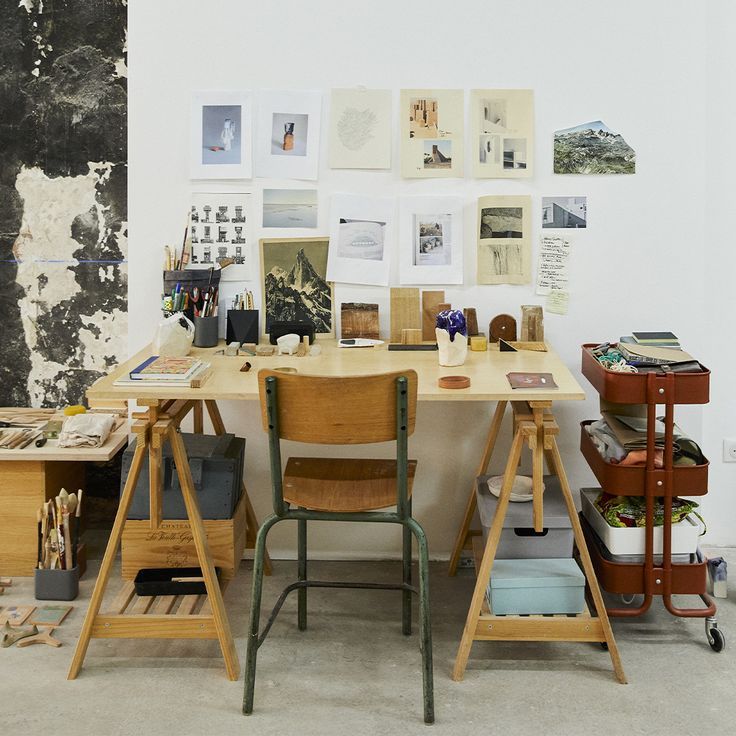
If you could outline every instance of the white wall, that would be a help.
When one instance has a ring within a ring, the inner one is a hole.
[[[713,278],[726,295],[734,269],[725,275],[716,261],[726,235],[713,232],[715,214],[709,208],[709,229],[705,227],[706,160],[721,155],[719,143],[704,145],[707,95],[705,48],[706,19],[696,3],[667,0],[600,2],[589,0],[558,0],[551,2],[476,0],[452,4],[435,0],[374,0],[369,3],[283,0],[272,3],[229,0],[131,0],[129,29],[130,95],[130,351],[137,350],[150,340],[158,312],[163,244],[178,243],[190,192],[199,188],[188,179],[189,101],[193,89],[323,89],[323,117],[329,109],[329,88],[360,85],[394,90],[394,160],[392,172],[333,171],[326,167],[326,124],[322,131],[319,232],[327,234],[329,194],[336,191],[386,194],[461,194],[466,200],[465,286],[446,288],[447,299],[457,307],[476,306],[481,326],[500,311],[518,315],[520,303],[540,303],[531,286],[475,286],[475,202],[478,195],[527,193],[533,195],[534,251],[540,230],[541,195],[588,195],[589,228],[574,233],[570,312],[567,316],[546,315],[546,335],[577,376],[582,342],[612,339],[636,329],[672,329],[709,365],[717,365],[719,346],[703,317],[726,303],[710,286]],[[536,91],[536,176],[531,180],[402,180],[398,174],[398,92],[401,87],[530,87]],[[421,406],[411,453],[420,461],[414,509],[428,532],[433,556],[448,555],[471,482],[492,406]],[[637,175],[613,177],[568,177],[552,175],[552,131],[596,118],[623,134],[637,152]],[[694,437],[701,439],[705,415],[705,447],[719,479],[709,500],[710,543],[731,544],[735,537],[722,511],[733,509],[720,460],[720,437],[727,425],[721,406],[682,411],[680,421]],[[222,407],[229,429],[248,436],[246,477],[259,516],[268,512],[270,501],[266,446],[254,405],[243,402]],[[315,556],[397,555],[399,531],[369,527],[359,530],[330,526],[310,533],[310,548]],[[597,415],[596,394],[581,376],[589,401],[559,407],[562,450],[574,488],[594,481],[578,450],[580,420]],[[388,324],[388,289],[337,285],[335,301],[377,301],[381,306],[383,327]],[[272,532],[272,548],[277,554],[292,552],[295,532],[285,526]],[[240,188],[285,185],[289,182],[254,179]],[[492,468],[503,468],[504,451],[497,453]],[[398,284],[395,261],[391,284]]]

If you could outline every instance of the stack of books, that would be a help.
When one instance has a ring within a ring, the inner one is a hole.
[[[210,364],[194,357],[180,357],[152,356],[113,383],[117,386],[128,386],[132,385],[145,386],[170,386],[197,387],[203,383],[209,373]]]
[[[701,370],[698,362],[688,353],[683,350],[677,337],[671,332],[634,332],[629,336],[621,336],[617,346],[626,361],[639,367],[670,365],[680,365],[680,370],[697,371]]]

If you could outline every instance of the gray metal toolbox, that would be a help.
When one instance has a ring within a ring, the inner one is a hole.
[[[496,558],[501,559],[570,558],[572,554],[574,537],[569,516],[561,491],[558,478],[550,475],[544,477],[545,490],[543,495],[544,531],[538,534],[533,528],[532,502],[510,502],[504,523]],[[498,500],[490,491],[487,484],[488,479],[493,476],[486,475],[478,477],[476,492],[484,540],[486,540],[496,511]]]
[[[232,434],[212,435],[182,433],[195,487],[199,501],[201,515],[205,519],[230,519],[241,496],[245,448],[245,439],[236,437]],[[178,476],[174,463],[171,447],[167,441],[162,452],[163,518],[168,520],[187,519],[186,512]],[[148,455],[146,454],[128,515],[128,519],[149,519]],[[128,475],[136,445],[134,440],[124,452],[121,476],[121,494]]]

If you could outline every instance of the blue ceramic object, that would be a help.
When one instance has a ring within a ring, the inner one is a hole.
[[[451,342],[457,333],[467,337],[467,329],[465,317],[461,310],[445,310],[437,314],[435,327],[446,330],[449,334]]]

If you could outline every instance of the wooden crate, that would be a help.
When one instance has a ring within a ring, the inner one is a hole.
[[[0,573],[4,576],[32,576],[37,563],[37,511],[44,502],[55,497],[64,486],[70,493],[85,486],[85,467],[83,462],[10,461],[0,461],[0,504],[2,508],[0,515]]]
[[[122,577],[127,580],[133,580],[140,569],[164,567],[195,567],[199,566],[190,526],[188,520],[164,520],[158,530],[151,530],[149,520],[128,520],[125,525],[122,536]],[[226,583],[235,575],[246,544],[246,496],[244,492],[231,519],[203,521],[215,567],[221,568],[221,580]]]

